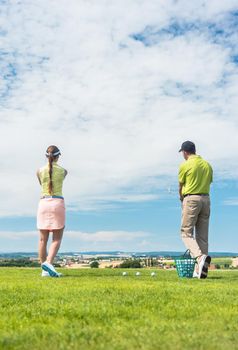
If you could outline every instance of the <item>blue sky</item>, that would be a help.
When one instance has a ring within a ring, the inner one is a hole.
[[[67,225],[62,250],[133,250],[137,251],[156,250],[184,250],[179,236],[180,214],[180,205],[177,194],[177,170],[182,160],[178,150],[183,141],[189,139],[195,142],[199,153],[213,165],[215,175],[212,190],[212,212],[210,232],[210,251],[238,251],[237,222],[238,190],[237,184],[238,174],[238,137],[237,95],[238,91],[238,2],[229,0],[225,2],[199,0],[195,2],[179,1],[138,0],[117,2],[72,0],[69,7],[67,0],[52,0],[50,4],[45,0],[39,3],[30,0],[16,2],[0,1],[2,24],[0,31],[0,66],[1,70],[0,93],[0,119],[1,127],[0,150],[1,188],[0,219],[0,251],[31,251],[37,249],[37,234],[35,226],[35,218],[40,191],[35,175],[37,168],[45,164],[44,153],[49,144],[56,144],[62,151],[61,163],[69,172],[64,188],[67,210]]]
[[[176,195],[173,193],[169,196],[165,196],[162,200],[158,200],[136,203],[123,203],[118,206],[118,202],[110,202],[111,208],[94,211],[73,212],[68,211],[67,218],[67,226],[62,249],[66,251],[71,250],[81,251],[94,250],[134,250],[138,251],[171,250],[182,250],[184,249],[179,237],[180,205]],[[237,195],[237,184],[232,181],[221,186],[217,183],[214,183],[211,193],[212,203],[212,213],[210,225],[210,247],[211,251],[233,251],[237,252],[237,247],[238,241],[236,229],[238,224],[237,211],[237,204],[234,204],[234,199]],[[19,216],[20,217],[0,218],[1,230],[6,233],[1,237],[1,245],[7,247],[4,249],[8,251],[17,250],[34,250],[36,244],[37,234],[35,231],[35,218],[31,217]]]

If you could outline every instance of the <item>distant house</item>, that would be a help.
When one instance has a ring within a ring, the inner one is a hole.
[[[213,263],[211,263],[209,269],[210,270],[215,270],[216,269],[216,265]]]
[[[232,258],[232,262],[231,266],[234,267],[236,267],[237,269],[238,265],[238,257],[234,258]]]

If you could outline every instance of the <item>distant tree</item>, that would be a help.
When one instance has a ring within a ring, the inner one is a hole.
[[[121,263],[119,267],[122,268],[140,268],[142,267],[141,264],[140,260],[136,259],[128,259],[130,260],[125,260],[125,261]]]
[[[0,262],[0,266],[5,267],[38,267],[40,266],[39,262],[30,260],[29,258],[18,258],[14,259],[1,259]]]
[[[99,262],[95,260],[94,262],[93,260],[90,264],[90,267],[93,268],[99,268]]]

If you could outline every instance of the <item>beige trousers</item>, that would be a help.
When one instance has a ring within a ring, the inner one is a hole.
[[[191,254],[194,258],[203,254],[208,254],[208,232],[210,212],[210,200],[209,196],[189,195],[184,198],[182,205],[182,214],[181,233],[182,239],[186,247],[186,248],[190,250]]]

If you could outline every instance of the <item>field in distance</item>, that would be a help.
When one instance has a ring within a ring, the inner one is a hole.
[[[40,277],[40,269],[26,268],[0,268],[0,349],[48,349],[53,350],[59,349],[110,350],[195,349],[237,349],[238,339],[238,271],[210,271],[208,280],[186,279],[179,279],[175,271],[170,271],[141,269],[137,270],[107,269],[68,270],[59,269],[65,277],[55,279]],[[122,271],[127,271],[128,275],[122,277]],[[151,271],[156,271],[156,275],[152,277]],[[134,274],[140,270],[140,277]]]

